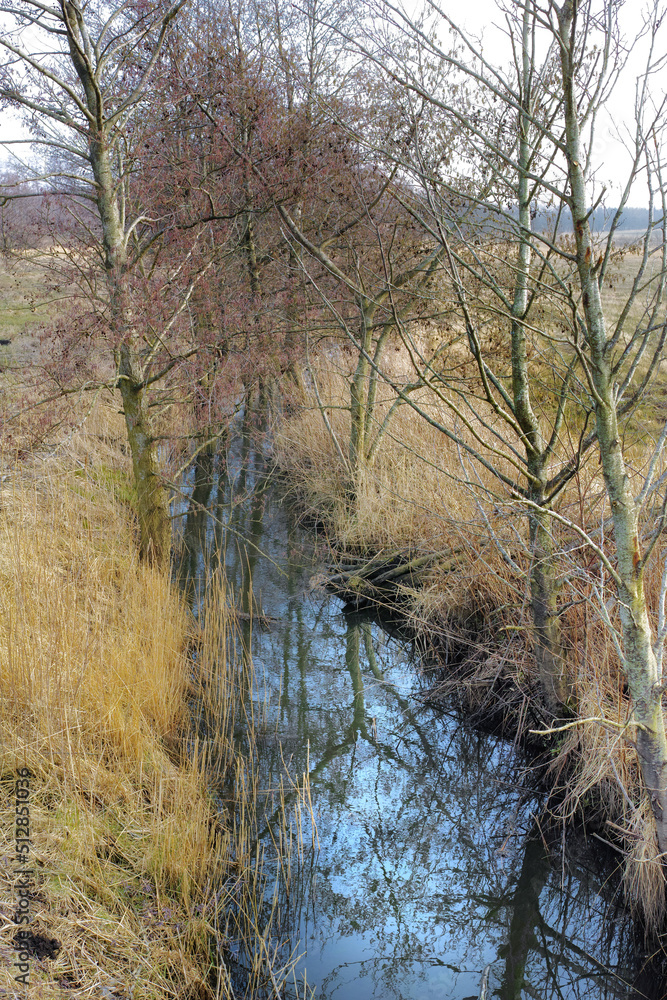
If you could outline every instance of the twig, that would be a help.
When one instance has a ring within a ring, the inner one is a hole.
[[[597,723],[615,728],[622,732],[630,726],[634,726],[646,732],[648,727],[634,720],[630,720],[622,725],[613,721],[599,717],[588,717],[583,719],[578,719],[572,722],[560,726],[542,730],[529,730],[531,734],[543,736],[563,732],[582,724],[591,723]]]

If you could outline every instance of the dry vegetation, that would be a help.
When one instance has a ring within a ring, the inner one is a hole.
[[[53,942],[51,958],[32,956],[29,997],[232,998],[233,986],[225,971],[225,945],[233,939],[245,940],[248,996],[279,988],[288,973],[290,953],[277,945],[279,888],[269,889],[256,855],[260,797],[251,753],[241,758],[231,739],[250,679],[229,656],[231,626],[222,584],[212,588],[208,613],[200,624],[193,620],[166,578],[137,562],[132,512],[133,497],[121,419],[112,400],[90,396],[54,431],[49,419],[49,454],[25,454],[36,433],[31,410],[22,429],[13,424],[0,487],[0,584],[3,618],[0,624],[0,837],[4,856],[0,991],[15,992],[13,852],[14,783],[17,767],[30,768],[34,880],[31,932]],[[509,721],[518,733],[542,726],[534,701],[523,521],[507,498],[480,501],[480,488],[491,485],[467,466],[464,474],[458,449],[404,405],[397,412],[373,465],[360,475],[354,504],[347,493],[348,478],[313,397],[305,390],[297,412],[275,430],[275,452],[301,502],[324,526],[337,549],[369,553],[396,548],[443,555],[417,592],[408,592],[413,622],[429,643],[437,668],[433,690],[437,697],[455,697],[482,721]],[[638,775],[627,722],[629,708],[616,651],[590,587],[601,578],[581,547],[567,539],[561,570],[573,604],[562,614],[579,716],[589,720],[560,736],[550,778],[562,791],[552,802],[557,817],[592,817],[598,835],[627,852],[627,893],[653,927],[663,920],[663,886],[651,816],[635,807]],[[316,369],[317,383],[343,451],[349,436],[347,356],[334,351]],[[572,483],[561,508],[576,519],[604,520],[606,501],[595,462]],[[33,345],[29,328],[22,333],[24,292],[5,273],[2,278],[12,338]],[[0,349],[7,409],[21,400],[20,355],[15,344]],[[400,349],[389,352],[395,376],[412,374]],[[423,396],[421,402],[446,423],[453,418],[440,404]],[[654,605],[660,579],[656,562],[648,585]],[[288,860],[292,845],[287,821],[285,839],[277,848]],[[641,469],[643,444],[636,433],[634,468]],[[380,421],[392,398],[387,389],[376,418]],[[491,529],[504,545],[504,554],[490,540]],[[193,740],[193,720],[204,737]],[[288,878],[289,860],[278,869]]]
[[[33,356],[36,348],[36,339],[32,334],[35,321],[43,312],[46,292],[47,272],[25,253],[15,256],[12,260],[5,258],[0,264],[0,313],[2,320],[0,331],[0,363],[3,367],[20,363]]]
[[[252,757],[252,727],[248,722],[250,751],[243,758],[233,744],[233,729],[244,709],[240,686],[247,690],[249,665],[241,671],[230,652],[231,621],[222,581],[213,582],[201,623],[194,620],[167,577],[137,561],[126,460],[119,448],[119,415],[101,402],[55,453],[17,462],[7,455],[0,495],[0,801],[0,849],[3,855],[0,948],[0,995],[16,993],[14,839],[15,779],[19,768],[30,770],[31,866],[35,871],[30,907],[33,941],[27,997],[219,998],[234,996],[224,950],[230,941],[244,941],[247,993],[258,996],[288,975],[275,948],[277,914],[256,847],[259,809]]]

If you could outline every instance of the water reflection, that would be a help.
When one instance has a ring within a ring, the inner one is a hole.
[[[263,628],[244,623],[258,684],[247,696],[267,703],[260,755],[263,785],[275,786],[288,768],[294,775],[309,772],[320,850],[307,850],[285,905],[305,953],[300,966],[322,1000],[395,1000],[477,998],[483,968],[491,966],[488,995],[504,999],[638,998],[629,923],[617,906],[616,882],[592,849],[547,854],[538,821],[539,799],[526,780],[522,756],[500,739],[468,728],[457,718],[419,705],[419,677],[409,642],[392,637],[366,615],[346,613],[337,600],[309,589],[309,578],[318,569],[316,536],[295,523],[272,486],[265,456],[246,435],[234,442],[227,457],[200,456],[201,467],[191,472],[192,499],[184,517],[182,581],[194,591],[210,566],[222,561],[246,617],[266,615]],[[215,516],[204,533],[196,506],[209,503]]]

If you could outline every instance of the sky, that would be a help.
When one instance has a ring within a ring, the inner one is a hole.
[[[617,204],[631,167],[631,159],[626,146],[618,134],[627,138],[628,128],[633,128],[636,85],[636,79],[644,69],[647,52],[646,42],[637,44],[637,35],[642,22],[642,12],[650,5],[642,0],[627,0],[619,13],[621,27],[626,44],[632,49],[622,76],[615,89],[612,101],[603,108],[597,123],[593,153],[597,167],[598,191],[603,184],[607,189],[606,204],[610,206]],[[496,0],[467,0],[459,20],[466,29],[482,38],[485,53],[495,61],[502,63],[506,48],[502,34],[497,26],[504,22]],[[644,182],[638,182],[633,187],[629,204],[635,207],[645,207],[648,203],[648,196]],[[664,97],[667,87],[667,63],[652,79],[652,90],[656,96]],[[461,6],[459,1],[441,0],[442,9],[453,17]],[[661,53],[667,53],[667,24],[662,31]]]

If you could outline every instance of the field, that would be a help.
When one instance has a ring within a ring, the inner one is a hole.
[[[45,271],[32,261],[16,259],[8,266],[6,261],[0,262],[0,314],[2,318],[0,326],[0,364],[23,364],[37,358],[38,344],[34,334],[36,324],[52,312],[51,296],[48,291]]]

